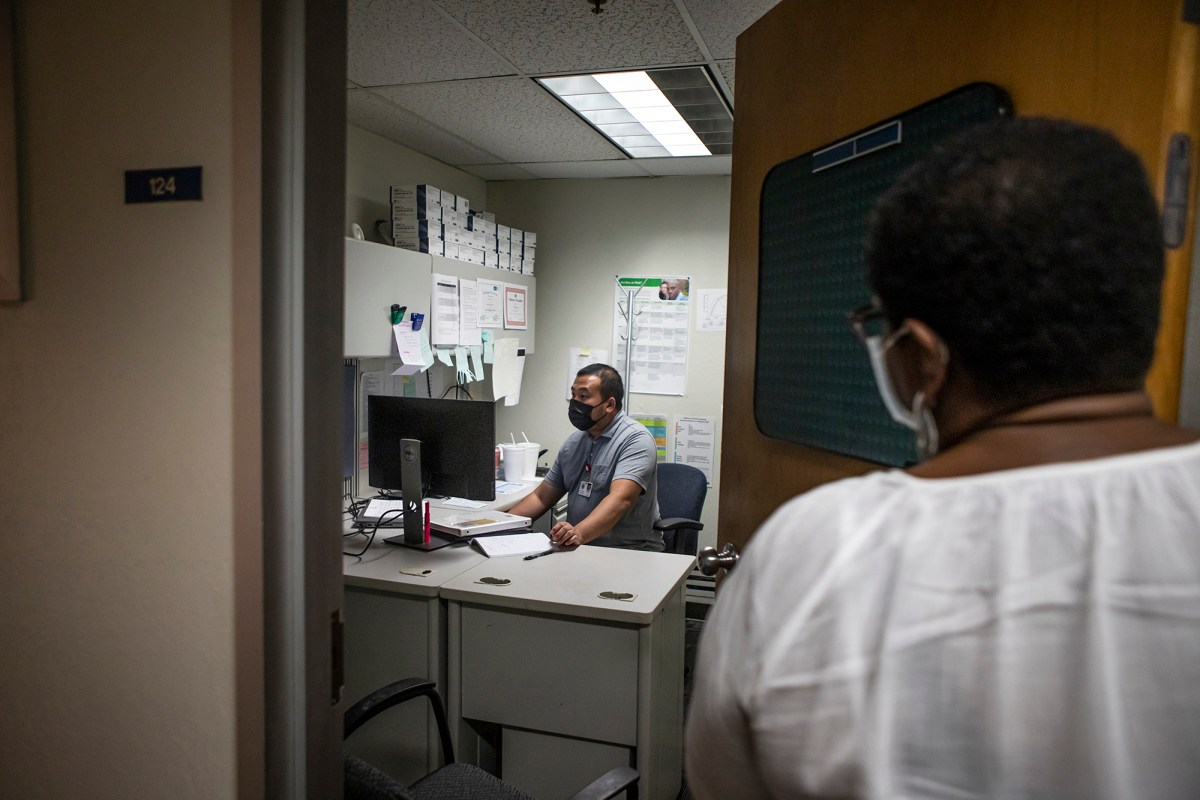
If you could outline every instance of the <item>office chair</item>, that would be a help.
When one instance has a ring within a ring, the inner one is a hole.
[[[674,463],[660,463],[657,467],[658,500],[660,519],[654,523],[654,529],[662,533],[666,547],[664,551],[695,556],[697,552],[698,532],[704,527],[699,521],[707,491],[707,479],[702,471],[690,465]]]
[[[445,765],[410,786],[405,785],[354,755],[346,755],[344,761],[344,800],[456,800],[464,797],[473,800],[535,800],[531,796],[475,766],[455,762],[444,705],[433,681],[412,678],[395,682],[375,691],[346,710],[344,717],[344,739],[381,712],[414,698],[426,697],[431,704],[438,730]],[[572,796],[569,800],[608,800],[626,790],[628,800],[637,800],[638,771],[628,767],[619,767],[609,771]]]

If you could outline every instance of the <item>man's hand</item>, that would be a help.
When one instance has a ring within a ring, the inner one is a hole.
[[[550,537],[552,541],[556,546],[563,547],[571,547],[581,545],[583,542],[581,535],[576,531],[574,526],[565,521],[561,521],[554,524],[551,530]]]
[[[585,519],[579,521],[577,526],[565,521],[558,522],[551,528],[551,537],[554,543],[561,547],[571,547],[584,544],[599,538],[609,531],[633,505],[642,490],[639,484],[629,479],[618,479],[613,481],[609,493]]]

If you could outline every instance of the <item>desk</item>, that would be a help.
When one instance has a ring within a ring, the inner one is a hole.
[[[461,759],[498,767],[503,778],[539,798],[566,797],[612,766],[633,765],[641,772],[640,795],[651,800],[672,800],[679,794],[682,764],[685,580],[695,562],[691,557],[584,546],[575,551],[528,561],[515,558],[489,559],[443,582],[438,593],[448,602],[447,698],[452,730]],[[477,583],[484,576],[511,580],[506,587]],[[627,600],[601,599],[605,590],[635,595]],[[488,763],[495,753],[502,754],[498,764]]]
[[[444,582],[488,559],[470,547],[448,547],[428,552],[382,543],[384,537],[403,534],[402,528],[380,528],[368,550],[359,558],[344,556],[345,672],[344,696],[350,704],[386,684],[405,677],[423,677],[436,681],[440,690],[446,687],[445,653],[446,611],[438,591]],[[366,726],[348,741],[346,749],[409,784],[440,765],[440,752],[434,719],[426,704],[414,702],[389,712],[376,723]],[[508,509],[537,486],[540,481],[529,481],[523,491],[498,496],[486,509]],[[346,538],[344,550],[358,551],[366,541],[363,535]],[[429,575],[409,575],[400,570],[433,570]],[[451,509],[433,500],[432,507]],[[348,522],[343,533],[351,531]]]
[[[350,704],[386,684],[404,677],[424,677],[446,686],[444,658],[446,617],[438,592],[443,583],[487,558],[470,547],[449,547],[430,552],[383,544],[379,531],[367,552],[359,559],[344,556],[345,674],[344,696]],[[414,702],[393,710],[352,736],[346,749],[409,784],[440,765],[435,722],[426,704]],[[401,569],[432,570],[426,577],[403,574]],[[354,548],[360,537],[347,539],[347,549]]]

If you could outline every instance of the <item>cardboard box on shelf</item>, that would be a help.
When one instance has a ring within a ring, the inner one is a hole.
[[[443,208],[439,206],[408,208],[393,204],[391,208],[391,218],[393,222],[402,221],[406,222],[411,221],[423,220],[441,223],[443,216]]]
[[[470,245],[470,240],[469,238],[470,232],[456,226],[448,225],[443,225],[443,238],[447,243],[451,243],[465,245]]]
[[[496,232],[496,226],[495,222],[484,219],[477,214],[470,215],[470,224],[471,230],[494,236]]]
[[[413,184],[409,185],[394,185],[390,187],[389,201],[394,208],[398,207],[403,210],[415,212],[426,212],[430,209],[444,207],[443,194],[441,190],[427,184]]]
[[[397,241],[403,239],[413,240],[414,239],[443,238],[442,225],[436,221],[414,219],[410,220],[406,218],[398,221],[393,219],[392,226],[392,238]]]
[[[395,240],[395,245],[400,248],[433,255],[444,256],[444,242],[440,239],[419,239]]]
[[[474,264],[482,265],[484,257],[483,255],[484,251],[476,248],[465,245],[460,245],[459,250],[459,259],[466,262]]]
[[[443,224],[456,227],[466,231],[470,230],[469,225],[469,215],[451,210],[443,209],[442,216],[442,220]]]

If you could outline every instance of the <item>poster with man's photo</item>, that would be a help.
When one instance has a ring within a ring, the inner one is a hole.
[[[617,276],[613,330],[613,364],[622,374],[630,391],[636,393],[684,396],[686,388],[691,282],[690,276]],[[630,365],[626,375],[626,344],[631,339],[633,343]]]

